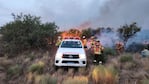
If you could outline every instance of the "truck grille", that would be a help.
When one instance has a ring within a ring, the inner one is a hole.
[[[62,61],[62,63],[69,63],[76,64],[80,62],[76,61]]]
[[[73,59],[78,59],[79,57],[79,55],[66,54],[63,54],[62,58]]]

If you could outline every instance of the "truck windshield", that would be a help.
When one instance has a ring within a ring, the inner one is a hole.
[[[63,41],[61,47],[64,48],[82,48],[81,42],[79,41]]]

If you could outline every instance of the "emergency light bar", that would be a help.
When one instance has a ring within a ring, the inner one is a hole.
[[[66,37],[63,39],[76,39],[80,40],[80,37]]]

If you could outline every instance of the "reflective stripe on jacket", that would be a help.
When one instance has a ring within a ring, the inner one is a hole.
[[[95,45],[94,50],[94,54],[102,54],[103,48],[104,50],[103,46],[99,45]]]

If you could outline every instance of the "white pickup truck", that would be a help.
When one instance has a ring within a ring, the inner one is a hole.
[[[86,54],[83,46],[81,40],[75,39],[64,39],[61,43],[56,53],[55,60],[55,66],[58,67],[63,66],[78,67],[85,67],[87,65]]]

